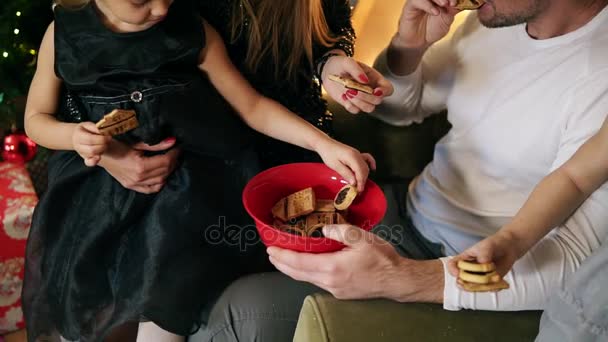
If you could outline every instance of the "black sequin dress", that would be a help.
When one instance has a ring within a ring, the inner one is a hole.
[[[238,268],[243,257],[238,237],[230,241],[209,233],[221,223],[243,213],[239,194],[247,177],[240,173],[240,168],[224,161],[242,152],[248,142],[243,125],[196,66],[205,41],[201,20],[186,0],[178,0],[173,4],[165,21],[145,31],[133,33],[115,33],[105,27],[92,4],[74,12],[55,7],[55,72],[63,81],[66,92],[64,99],[68,117],[95,122],[115,108],[135,109],[140,124],[139,128],[115,138],[127,143],[143,141],[152,145],[170,136],[175,136],[182,150],[180,163],[158,194],[146,195],[125,189],[101,167],[87,167],[74,151],[57,151],[49,161],[49,186],[36,208],[27,248],[26,276],[23,295],[24,309],[30,340],[46,337],[55,342],[61,335],[70,340],[99,341],[113,327],[127,321],[151,320],[168,331],[186,336],[198,328],[202,307],[243,271]]]
[[[233,42],[231,38],[231,19],[235,6],[240,6],[240,0],[197,0],[203,16],[222,36],[232,60],[237,67],[255,88],[264,95],[275,100],[325,132],[332,135],[332,114],[328,111],[326,102],[322,97],[321,86],[314,71],[305,59],[301,63],[295,80],[290,80],[284,72],[276,79],[275,74],[275,66],[272,57],[266,56],[261,62],[257,70],[249,70],[245,63],[248,45],[247,34],[243,33]],[[351,23],[351,9],[349,0],[322,0],[325,17],[332,35],[338,40],[333,47],[327,47],[320,44],[313,44],[313,57],[316,62],[327,52],[333,49],[341,49],[349,56],[353,56],[355,35]],[[264,168],[292,162],[313,161],[318,161],[318,156],[313,152],[254,133],[254,144]],[[248,23],[243,26],[247,29]]]

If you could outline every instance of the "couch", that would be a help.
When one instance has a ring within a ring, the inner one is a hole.
[[[300,314],[294,341],[299,342],[343,342],[372,341],[376,342],[417,341],[533,341],[538,331],[541,311],[513,312],[490,312],[466,310],[455,312],[443,310],[442,305],[430,304],[402,304],[387,300],[340,301],[327,294],[316,294],[306,298]],[[419,173],[432,158],[434,143],[450,129],[445,113],[436,115],[426,120],[421,124],[405,127],[393,127],[364,114],[350,115],[333,103],[329,105],[335,114],[334,123],[337,138],[363,151],[370,152],[375,156],[378,164],[378,171],[369,176],[379,183],[400,181],[407,182]]]

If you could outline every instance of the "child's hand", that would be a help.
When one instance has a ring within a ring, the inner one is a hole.
[[[456,263],[460,260],[471,260],[483,263],[494,262],[496,266],[496,272],[502,276],[509,272],[515,262],[521,255],[518,249],[519,245],[516,239],[508,233],[499,232],[481,241],[469,248],[459,255],[451,259],[449,263],[449,271],[453,276],[458,277],[459,270]]]
[[[72,136],[72,142],[74,150],[84,159],[85,165],[91,167],[97,165],[103,153],[107,148],[109,143],[112,138],[108,136],[104,136],[100,134],[98,129],[94,123],[90,122],[82,122],[77,125],[74,130]]]
[[[332,139],[328,139],[319,144],[316,151],[320,156],[325,164],[337,172],[352,185],[356,185],[358,192],[364,191],[366,181],[368,177],[370,169],[375,170],[376,166],[374,158],[369,154],[365,153],[361,153],[355,149],[349,146]]]
[[[374,69],[349,57],[341,56],[333,56],[327,62],[323,70],[322,80],[323,86],[327,92],[335,101],[344,106],[346,110],[353,114],[361,112],[370,113],[374,111],[376,106],[380,104],[385,97],[390,96],[393,92],[393,86],[384,76]],[[374,88],[374,95],[368,94],[351,89],[347,89],[339,83],[329,80],[329,75],[337,75],[352,79],[360,83],[367,84]]]

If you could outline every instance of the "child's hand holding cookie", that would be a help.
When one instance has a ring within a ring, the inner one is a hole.
[[[74,150],[84,159],[85,165],[91,167],[97,165],[101,158],[101,156],[106,150],[112,138],[108,136],[101,135],[94,122],[83,122],[78,124],[77,124],[72,133],[72,142]]]
[[[522,255],[520,251],[521,245],[513,235],[504,231],[500,231],[495,234],[481,241],[469,248],[459,255],[451,259],[449,265],[449,269],[451,274],[457,277],[459,273],[457,262],[460,260],[474,260],[480,263],[486,263],[493,262],[496,266],[496,271],[501,277],[509,272],[513,265]]]
[[[362,153],[351,147],[332,139],[326,139],[318,144],[315,150],[320,156],[326,165],[337,172],[360,192],[364,190],[366,181],[368,177],[370,169],[375,170],[376,166],[375,160],[369,153]]]

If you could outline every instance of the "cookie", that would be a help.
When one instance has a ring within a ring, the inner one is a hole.
[[[334,207],[333,200],[317,199],[316,202],[315,208],[315,212],[335,212],[336,208]]]
[[[471,261],[462,260],[458,260],[457,267],[461,270],[463,270],[473,272],[490,272],[495,270],[495,265],[493,262],[487,263],[479,263]]]
[[[316,201],[315,194],[312,188],[307,188],[292,194],[287,197],[287,220],[289,220],[305,215],[312,213],[315,209]]]
[[[337,212],[329,213],[316,213],[309,214],[306,218],[306,226],[305,230],[308,236],[312,236],[315,231],[322,228],[327,225],[342,224],[349,224],[346,220],[341,214]]]
[[[340,189],[336,196],[334,200],[334,207],[338,210],[346,210],[353,202],[357,195],[357,189],[351,185],[347,185]]]
[[[335,224],[351,224],[346,220],[346,216],[342,213],[340,212],[336,212],[335,215]]]
[[[271,210],[273,217],[277,218],[284,222],[288,221],[287,216],[287,198],[281,198],[283,199],[279,200]]]
[[[307,232],[318,228],[322,228],[323,226],[333,224],[334,217],[333,216],[334,213],[311,213],[306,218],[306,230]]]
[[[459,0],[455,8],[459,10],[475,10],[482,6],[485,2],[484,0]]]
[[[470,261],[460,260],[457,264],[459,271],[457,282],[465,291],[476,292],[498,291],[500,290],[509,288],[509,284],[495,271],[495,263],[478,263]]]
[[[127,132],[138,127],[139,125],[136,115],[135,110],[130,110],[116,109],[111,112],[107,114],[100,120],[95,124],[101,134],[111,136],[122,134]]]
[[[499,282],[501,279],[500,275],[494,271],[486,273],[474,273],[464,270],[460,270],[459,275],[459,279],[460,279],[466,282],[480,284],[486,284]]]
[[[371,86],[363,84],[360,83],[351,79],[343,77],[336,75],[329,75],[328,79],[329,78],[332,81],[342,84],[345,88],[350,89],[361,91],[368,94],[373,95],[374,91],[374,90]]]
[[[457,282],[463,290],[470,292],[495,292],[506,289],[510,287],[508,283],[502,279],[498,282],[486,284],[478,284],[466,282],[461,279],[457,279]]]

